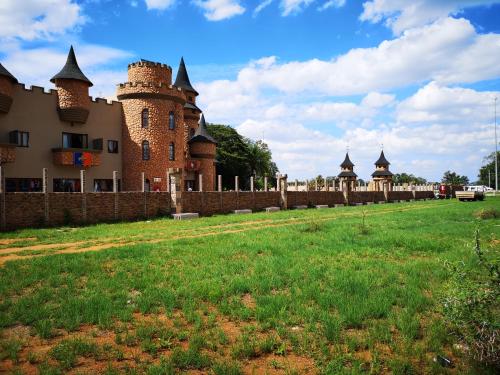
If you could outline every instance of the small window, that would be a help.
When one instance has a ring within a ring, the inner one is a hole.
[[[62,133],[62,147],[65,148],[80,148],[78,149],[84,148],[88,148],[88,135],[86,134],[68,133]]]
[[[108,140],[108,153],[118,153],[118,141],[114,140]]]
[[[10,132],[10,143],[15,145],[19,147],[29,147],[29,132],[19,131],[15,130],[17,131],[14,131]]]
[[[169,146],[169,160],[171,161],[175,160],[175,147],[174,143],[170,143]]]
[[[149,142],[145,140],[145,141],[142,142],[142,159],[145,160],[149,160],[150,158],[150,153]]]
[[[169,128],[170,130],[174,130],[175,128],[175,117],[174,112],[170,112],[169,115]]]
[[[141,124],[142,128],[148,128],[149,126],[149,110],[146,108],[142,110]]]

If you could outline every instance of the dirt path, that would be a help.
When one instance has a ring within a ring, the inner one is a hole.
[[[104,250],[117,247],[129,246],[144,243],[152,244],[175,240],[197,238],[227,234],[232,234],[265,229],[270,228],[281,227],[306,223],[312,220],[322,222],[335,220],[348,217],[359,217],[363,214],[357,209],[355,212],[347,212],[321,217],[310,217],[275,219],[266,219],[235,223],[219,224],[202,228],[198,227],[196,228],[183,230],[181,235],[175,235],[159,232],[158,235],[165,235],[164,237],[152,239],[143,239],[132,236],[130,240],[108,238],[104,238],[100,240],[82,241],[66,243],[47,244],[22,247],[15,247],[0,249],[0,254],[7,254],[0,257],[0,266],[8,261],[61,254],[70,254]],[[414,206],[386,209],[369,212],[365,212],[365,216],[375,216],[404,211],[412,211],[425,209],[436,208],[436,205],[419,205]],[[20,252],[29,251],[51,250],[56,249],[47,254],[31,254],[19,255]],[[438,206],[441,207],[451,205],[451,203]],[[219,231],[215,231],[212,229],[223,229]],[[18,241],[27,240],[25,239],[19,239]]]

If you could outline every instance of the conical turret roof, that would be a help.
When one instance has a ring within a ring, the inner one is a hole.
[[[71,79],[86,82],[89,86],[93,86],[92,82],[85,76],[79,67],[76,58],[74,51],[73,46],[71,46],[67,59],[66,63],[60,72],[55,75],[50,81],[54,84],[56,79]]]
[[[8,78],[14,83],[18,83],[18,80],[3,66],[0,62],[0,76],[3,76]]]
[[[386,166],[390,165],[390,163],[385,157],[383,150],[382,149],[379,159],[373,164],[378,165]]]
[[[202,114],[200,119],[198,128],[196,129],[195,133],[191,139],[190,138],[189,143],[197,142],[201,142],[218,143],[209,135],[205,120],[204,115]]]
[[[353,168],[354,166],[354,165],[350,159],[348,154],[347,152],[344,160],[340,166],[342,167],[340,168]]]
[[[196,95],[198,95],[198,93],[192,86],[190,82],[186,67],[182,56],[181,58],[174,86],[184,89],[184,90],[192,92]]]

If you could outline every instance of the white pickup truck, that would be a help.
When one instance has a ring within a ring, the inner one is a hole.
[[[480,201],[484,200],[484,192],[480,191],[456,191],[455,194],[456,194],[456,198],[461,201],[473,201],[480,200]]]

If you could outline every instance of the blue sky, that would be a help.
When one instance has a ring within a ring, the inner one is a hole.
[[[48,80],[63,65],[69,44],[74,44],[81,67],[94,83],[92,95],[113,98],[116,83],[126,81],[126,64],[140,58],[164,62],[176,69],[180,57],[184,55],[193,84],[200,93],[199,103],[208,121],[229,124],[249,138],[265,140],[269,144],[280,169],[294,179],[337,174],[347,146],[361,178],[368,179],[382,144],[395,172],[407,172],[438,181],[445,170],[451,169],[474,180],[483,157],[494,149],[493,132],[493,99],[500,92],[500,0],[320,0],[269,0],[255,1],[233,0],[22,0],[2,0],[0,4],[0,62],[24,83],[52,87]]]

